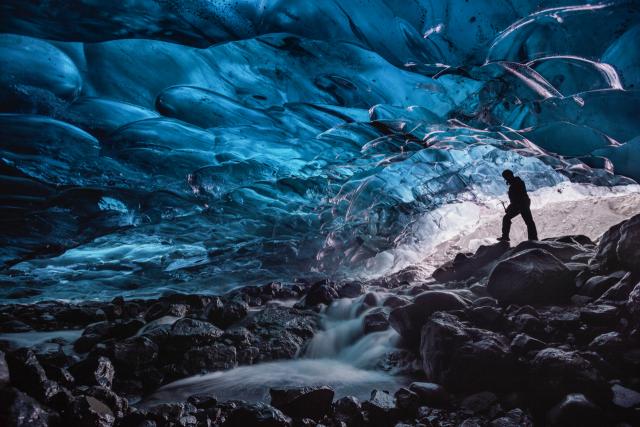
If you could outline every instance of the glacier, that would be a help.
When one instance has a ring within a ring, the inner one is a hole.
[[[490,2],[418,0],[244,1],[78,0],[32,2],[5,0],[0,7],[0,218],[0,300],[18,289],[36,289],[41,293],[21,299],[109,299],[117,295],[154,296],[169,291],[221,293],[236,286],[316,277],[367,278],[392,274],[444,251],[476,246],[488,235],[506,189],[499,172],[512,168],[527,182],[540,213],[564,212],[550,201],[561,190],[582,210],[599,200],[615,200],[616,206],[603,210],[593,237],[621,218],[616,212],[635,210],[640,176],[640,4],[636,1],[497,0]]]

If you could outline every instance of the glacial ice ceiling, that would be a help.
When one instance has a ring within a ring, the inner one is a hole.
[[[640,178],[640,1],[593,2],[538,0],[332,0],[232,1],[210,0],[54,0],[43,2],[4,0],[0,6],[0,78],[1,298],[15,288],[38,287],[54,298],[104,298],[124,293],[147,295],[169,288],[188,291],[220,291],[235,285],[316,274],[349,275],[374,255],[412,237],[408,230],[421,215],[461,197],[503,194],[505,188],[499,172],[506,167],[516,169],[534,190],[568,180],[605,186],[631,183]]]

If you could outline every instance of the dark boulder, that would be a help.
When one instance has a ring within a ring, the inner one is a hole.
[[[109,358],[102,356],[95,357],[93,356],[89,356],[84,360],[79,362],[71,367],[70,371],[78,384],[91,386],[96,385],[108,388],[111,388],[115,372],[114,367]]]
[[[181,362],[177,364],[181,372],[181,376],[187,376],[228,369],[235,367],[237,364],[236,348],[220,343],[215,343],[209,346],[195,347],[187,350]]]
[[[337,291],[340,298],[356,298],[364,293],[364,285],[360,282],[346,282],[339,287]]]
[[[146,311],[144,315],[144,319],[148,322],[152,321],[165,316],[169,316],[182,317],[186,316],[188,310],[188,306],[184,304],[172,304],[165,302],[161,301],[154,304],[149,307]]]
[[[296,419],[306,418],[305,417],[318,420],[330,412],[334,395],[334,391],[329,387],[324,386],[320,387],[305,387],[281,389],[270,389],[271,403],[272,406],[279,409],[284,413]]]
[[[615,328],[620,319],[619,313],[619,309],[615,306],[603,304],[590,304],[580,309],[580,320],[585,323],[592,326],[607,326],[613,328]]]
[[[565,303],[574,292],[574,286],[572,273],[561,261],[545,250],[539,249],[532,249],[516,254],[499,262],[491,272],[488,281],[487,289],[490,295],[497,299],[502,305],[513,304],[531,304],[536,305]]]
[[[611,392],[608,383],[595,366],[586,358],[574,351],[566,351],[556,348],[547,348],[538,352],[531,362],[531,369],[528,377],[530,382],[530,390],[535,394],[537,401],[541,404],[549,404],[568,394],[575,393],[582,393],[597,402],[605,402],[610,400]]]
[[[605,271],[612,271],[622,269],[636,272],[640,272],[640,263],[637,262],[640,257],[640,215],[635,216],[616,225],[615,225],[605,232],[601,238],[595,255],[591,261],[591,265],[595,268]]]
[[[357,425],[361,424],[363,420],[362,407],[361,402],[355,397],[351,396],[347,396],[336,400],[333,404],[333,417],[336,421],[344,423],[348,425]]]
[[[10,380],[9,370],[8,365],[6,361],[5,354],[4,352],[0,351],[0,388],[1,388],[9,384]]]
[[[292,425],[291,419],[276,408],[262,403],[249,404],[244,402],[232,410],[227,419],[225,426],[232,427],[245,427],[249,426],[264,427],[288,427]]]
[[[154,363],[158,356],[159,350],[158,345],[145,336],[132,337],[120,342],[114,343],[112,353],[113,360],[118,368],[129,369],[137,371],[144,367]]]
[[[476,393],[465,397],[460,403],[460,409],[468,414],[474,415],[488,413],[492,416],[496,414],[489,413],[498,405],[498,398],[494,393],[487,391]]]
[[[56,382],[49,380],[44,369],[40,364],[32,350],[27,348],[22,348],[6,354],[6,360],[9,370],[11,383],[23,391],[43,402],[46,402],[61,390]]]
[[[561,241],[554,239],[546,239],[542,241],[531,241],[529,240],[521,242],[507,253],[504,257],[510,257],[518,253],[529,250],[534,249],[544,250],[565,263],[569,263],[578,256],[585,255],[589,256],[593,253],[592,246],[588,245],[586,246],[574,241]]]
[[[450,397],[446,390],[441,385],[427,382],[414,382],[410,384],[409,389],[414,392],[419,396],[421,404],[426,406],[438,408],[443,408],[448,406],[450,402]]]
[[[574,393],[566,396],[555,406],[550,410],[547,417],[549,425],[561,427],[598,427],[605,424],[602,410],[582,394]]]
[[[90,387],[82,387],[81,390],[84,395],[93,397],[108,406],[111,410],[113,414],[117,419],[121,419],[127,414],[129,409],[128,400],[118,395],[108,388],[97,386]]]
[[[439,312],[432,315],[423,328],[420,349],[423,369],[428,380],[441,384],[449,390],[456,390],[479,391],[489,388],[498,389],[515,380],[513,357],[505,338],[494,332],[467,326],[456,317],[448,313]]]
[[[632,317],[635,322],[636,327],[640,327],[640,283],[637,283],[633,289],[630,293],[626,303],[626,308],[629,313]]]
[[[623,386],[619,384],[615,384],[612,386],[613,398],[613,404],[620,408],[628,410],[638,410],[640,407],[640,392],[631,389]],[[638,414],[636,414],[637,419]]]
[[[191,403],[166,403],[162,404],[156,405],[148,409],[148,418],[156,423],[157,427],[196,427],[198,424],[197,419],[195,415],[197,410]]]
[[[0,388],[0,425],[4,427],[47,427],[51,424],[54,424],[55,417],[48,411],[43,408],[36,400],[24,393],[12,387]]]
[[[430,316],[434,313],[440,311],[447,311],[465,309],[468,305],[465,300],[454,293],[445,291],[426,291],[414,297],[414,302],[408,305],[394,309],[389,316],[389,321],[392,327],[405,339],[411,344],[418,344],[422,327]]]
[[[323,304],[328,305],[336,299],[340,297],[338,293],[331,284],[326,281],[320,281],[313,284],[308,291],[305,297],[305,306],[314,306],[318,304]]]
[[[74,425],[80,427],[109,427],[113,425],[115,421],[115,416],[110,408],[103,402],[91,396],[81,396],[74,399],[70,414],[66,414],[66,420],[69,425]]]
[[[368,334],[374,332],[384,331],[388,329],[389,325],[388,317],[384,311],[375,311],[367,314],[363,317],[363,329],[365,334]]]
[[[222,328],[227,328],[243,319],[248,314],[248,306],[244,301],[238,300],[232,300],[224,301],[216,296],[207,306],[205,309],[205,315],[207,319],[214,324]]]
[[[509,244],[504,242],[492,245],[479,247],[475,254],[459,254],[451,261],[436,269],[432,275],[437,281],[442,282],[458,281],[467,279],[471,277],[479,277],[486,273],[489,268],[509,249]]]
[[[512,340],[510,346],[513,351],[518,354],[524,354],[533,351],[540,350],[547,347],[546,343],[543,342],[528,335],[523,333],[518,333]]]
[[[632,273],[628,272],[622,279],[605,291],[599,299],[599,301],[615,301],[613,302],[625,301],[634,287],[640,280],[637,274]]]
[[[577,289],[577,294],[588,296],[592,298],[599,298],[607,291],[621,280],[625,276],[626,272],[622,271],[618,271],[606,276],[594,276],[588,279],[581,287]]]
[[[369,425],[378,426],[384,426],[393,425],[399,415],[396,406],[395,398],[386,391],[372,390],[370,399],[362,403],[362,407],[366,414]]]
[[[179,349],[183,348],[187,349],[193,347],[212,343],[223,334],[222,330],[210,323],[190,318],[183,318],[176,321],[171,327],[169,332],[170,336],[169,344],[173,347]]]

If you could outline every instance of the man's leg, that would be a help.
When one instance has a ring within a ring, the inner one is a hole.
[[[509,205],[506,210],[506,212],[503,218],[502,227],[502,240],[508,240],[510,232],[511,224],[511,220],[520,213],[519,209],[513,205]]]
[[[538,240],[537,229],[530,210],[530,206],[524,206],[521,211],[521,215],[527,227],[528,235],[528,240]]]

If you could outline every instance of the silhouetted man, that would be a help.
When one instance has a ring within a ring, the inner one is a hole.
[[[510,241],[509,235],[511,226],[511,220],[518,215],[521,215],[527,227],[528,235],[528,240],[538,240],[537,231],[530,209],[530,200],[527,194],[525,183],[522,179],[514,175],[512,171],[507,169],[503,171],[502,175],[509,186],[508,194],[510,203],[503,218],[502,231],[502,236],[497,240],[502,241]]]

